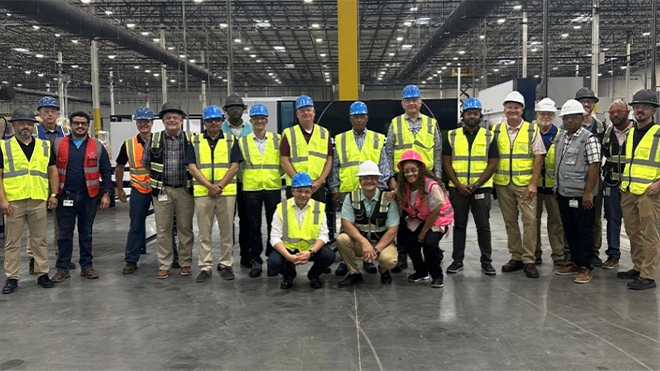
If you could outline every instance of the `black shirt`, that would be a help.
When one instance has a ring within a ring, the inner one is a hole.
[[[35,144],[35,140],[31,140],[30,144],[24,144],[21,140],[17,140],[28,162],[29,162],[34,151]],[[52,144],[50,153],[48,166],[56,165],[56,158],[54,152]],[[0,146],[0,169],[4,169],[4,153],[3,155],[4,146]]]
[[[126,144],[127,143],[123,142],[118,155],[116,159],[116,164],[125,166],[128,162],[128,155],[127,151]],[[145,143],[145,142],[141,137],[140,135],[136,135],[138,143],[144,147]]]
[[[641,140],[651,127],[655,125],[655,122],[650,122],[652,123],[648,124],[643,128],[638,128],[638,124],[635,124],[634,128],[635,128],[634,132],[633,141],[633,146],[632,148],[633,154],[638,145]]]
[[[495,158],[499,158],[499,150],[497,144],[494,140],[494,136],[491,136],[491,143],[488,150],[488,158],[491,159]],[[479,127],[471,134],[463,125],[463,132],[467,138],[469,149],[471,147],[477,135],[480,130],[487,130]],[[442,156],[452,156],[452,148],[450,144],[449,138],[449,134],[443,136],[443,145]]]
[[[235,140],[230,153],[230,163],[239,163],[243,161],[243,157],[238,144],[238,140]],[[191,164],[196,164],[197,160],[193,144],[189,142],[189,144],[185,154],[184,162],[186,165]],[[219,135],[214,139],[208,136],[206,130],[202,132],[203,136],[208,142],[212,152],[214,151],[215,147],[220,140],[224,139],[224,135],[222,131],[220,131]]]

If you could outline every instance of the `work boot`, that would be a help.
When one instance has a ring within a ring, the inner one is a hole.
[[[356,273],[354,274],[350,274],[343,280],[338,283],[338,287],[343,288],[353,286],[365,282],[361,273]]]
[[[525,275],[529,278],[538,278],[539,276],[539,274],[535,264],[524,264],[524,271]]]
[[[124,267],[122,273],[125,274],[130,274],[134,273],[137,269],[137,263],[133,262],[127,262]]]
[[[48,276],[47,274],[43,274],[38,277],[38,281],[37,282],[41,287],[46,288],[50,288],[54,287],[54,284]]]
[[[617,272],[617,278],[622,279],[634,279],[640,276],[640,272],[633,269],[629,269],[631,270],[621,272]]]
[[[344,276],[346,275],[348,271],[346,263],[342,261],[340,263],[335,271],[335,275],[338,276]]]
[[[502,266],[502,272],[513,272],[518,270],[523,269],[524,265],[522,261],[514,260],[512,259],[507,263]]]
[[[60,283],[64,281],[65,279],[70,277],[70,275],[69,271],[64,271],[58,270],[54,276],[51,279],[53,283]]]
[[[364,271],[370,274],[376,274],[378,271],[376,267],[373,263],[364,262],[363,265]]]
[[[632,290],[644,290],[654,288],[656,288],[656,284],[655,280],[639,277],[636,278],[636,279],[629,284],[628,283],[628,288]]]
[[[5,284],[2,289],[2,293],[5,294],[10,294],[16,291],[16,290],[18,286],[18,280],[9,278],[10,279],[7,279]]]

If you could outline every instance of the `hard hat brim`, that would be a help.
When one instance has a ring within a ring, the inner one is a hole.
[[[38,120],[33,117],[15,117],[17,118],[12,118],[8,120],[6,120],[10,123],[16,122],[19,121],[29,121],[33,123],[35,123],[39,122]]]
[[[231,104],[221,107],[225,110],[232,107],[242,107],[243,110],[247,109],[247,105],[243,104]]]
[[[382,174],[378,171],[367,171],[363,172],[358,172],[357,175],[358,177],[365,176],[382,176]]]
[[[658,102],[646,101],[633,101],[628,104],[631,106],[635,104],[647,104],[651,105],[656,108],[660,107],[660,104],[656,103]]]

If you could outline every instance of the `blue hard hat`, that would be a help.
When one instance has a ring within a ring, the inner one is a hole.
[[[214,105],[211,105],[204,108],[203,113],[203,120],[208,120],[212,119],[217,118],[223,119],[224,117],[222,112],[220,108],[219,107]]]
[[[137,109],[134,116],[134,120],[154,120],[154,114],[153,112],[150,108],[142,106],[138,108]]]
[[[296,109],[297,110],[301,108],[310,106],[314,106],[314,102],[313,101],[309,96],[305,95],[302,95],[297,98],[295,105]]]
[[[467,110],[472,109],[476,109],[481,110],[482,108],[481,102],[476,98],[473,97],[469,98],[463,103],[462,108],[463,113]]]
[[[43,107],[53,107],[58,109],[59,111],[59,104],[58,100],[50,96],[45,96],[39,100],[37,110],[41,109]]]
[[[268,110],[266,106],[262,104],[258,103],[256,103],[250,108],[249,115],[250,117],[257,116],[263,116],[268,117]]]
[[[368,114],[368,110],[366,104],[361,101],[357,101],[353,103],[350,105],[349,115],[364,115]]]
[[[292,188],[309,187],[311,187],[313,183],[311,178],[310,175],[305,172],[298,172],[292,176]]]
[[[418,86],[413,84],[406,86],[403,90],[403,99],[415,98],[419,98],[420,96],[420,91]]]

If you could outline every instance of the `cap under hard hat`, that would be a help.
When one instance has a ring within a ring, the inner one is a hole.
[[[360,164],[359,169],[357,175],[358,177],[363,176],[380,176],[382,175],[379,170],[378,165],[374,162],[370,160],[367,160]]]
[[[556,113],[556,104],[552,99],[548,98],[543,98],[543,99],[539,101],[536,105],[535,110],[537,112],[549,112]]]
[[[561,117],[569,115],[573,115],[578,114],[585,115],[587,114],[584,109],[583,105],[578,101],[574,99],[568,99],[564,104],[561,109],[560,117],[561,115]]]
[[[525,108],[525,101],[523,96],[520,92],[516,91],[513,91],[507,95],[502,103],[505,104],[508,102],[514,102],[522,105],[523,108]]]

